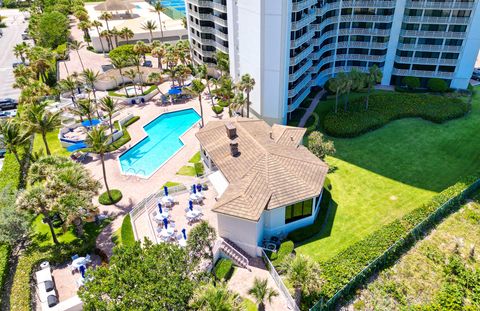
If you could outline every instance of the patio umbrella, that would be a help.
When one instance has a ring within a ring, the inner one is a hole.
[[[182,90],[178,88],[171,88],[168,92],[169,95],[178,95],[182,93]]]
[[[85,273],[86,269],[85,266],[81,265],[79,269],[82,277],[83,278],[85,277]]]
[[[202,188],[201,184],[197,184],[196,187],[198,192],[201,192]]]
[[[185,228],[181,230],[181,231],[183,235],[183,237],[186,241],[187,238],[186,233],[186,229]]]
[[[67,151],[72,152],[82,149],[89,147],[83,142],[78,142],[80,143],[77,143],[66,148]]]
[[[168,187],[166,186],[164,186],[164,192],[165,196],[168,196]]]
[[[158,203],[159,213],[162,214],[163,212],[162,208],[161,203]]]
[[[92,119],[91,121],[89,120],[83,120],[85,121],[81,122],[82,126],[87,127],[95,126],[101,123],[101,121],[97,119]]]
[[[193,203],[190,199],[189,201],[189,208],[192,212],[193,210]]]
[[[196,187],[194,184],[192,187],[192,191],[195,195],[196,193]]]
[[[168,219],[166,218],[164,218],[163,221],[165,229],[169,228],[168,227]]]

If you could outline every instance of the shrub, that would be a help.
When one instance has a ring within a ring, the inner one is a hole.
[[[213,112],[218,116],[219,115],[222,113],[223,113],[224,108],[223,107],[218,105],[215,105],[211,107]]]
[[[203,176],[204,174],[204,167],[203,163],[199,162],[195,163],[194,164],[195,171],[197,176]]]
[[[21,173],[20,167],[14,155],[8,152],[5,156],[3,166],[0,172],[0,190],[6,187],[13,189],[17,189],[19,185],[20,181]]]
[[[109,197],[107,192],[102,193],[99,197],[99,203],[103,205],[110,205],[114,204],[118,202],[122,199],[122,195],[121,191],[116,189],[111,189],[110,192],[113,200],[111,201]]]
[[[227,281],[231,276],[233,272],[233,263],[230,259],[222,258],[217,261],[217,262],[214,268],[214,274],[218,280],[222,280]]]
[[[410,89],[416,89],[420,87],[420,80],[418,77],[414,77],[408,76],[402,79],[402,83],[408,87]]]
[[[433,197],[431,201],[375,231],[364,239],[350,246],[325,262],[321,263],[322,277],[325,281],[318,296],[325,300],[330,298],[368,265],[390,248],[389,253],[374,267],[355,279],[350,289],[354,290],[356,286],[360,285],[374,273],[393,263],[414,244],[416,240],[425,234],[446,216],[457,209],[463,201],[461,194],[473,182],[474,178],[466,178],[465,180],[457,183]],[[421,224],[416,234],[411,233],[412,229]],[[443,210],[437,210],[445,204]]]
[[[126,215],[122,222],[121,231],[121,240],[123,245],[125,246],[129,246],[134,245],[135,241],[131,220],[130,213]]]
[[[131,58],[134,55],[136,55],[134,51],[134,45],[130,44],[126,44],[115,48],[109,52],[109,57],[112,59],[122,59],[122,58],[127,60]],[[130,63],[126,65],[131,65],[131,63]]]
[[[1,304],[1,299],[3,296],[4,283],[8,274],[9,266],[9,258],[11,253],[11,249],[9,245],[3,244],[1,245],[0,246],[0,290],[1,288],[0,292],[0,302]]]
[[[270,257],[272,264],[276,267],[280,266],[284,259],[293,252],[294,248],[294,244],[292,240],[288,240],[281,243],[279,248],[277,252],[272,254]]]
[[[469,110],[469,105],[460,98],[450,98],[443,96],[424,94],[414,94],[404,93],[400,95],[393,93],[382,93],[380,94],[371,94],[369,102],[369,110],[365,111],[364,102],[364,98],[357,98],[351,101],[349,111],[339,111],[336,113],[332,110],[328,112],[324,119],[324,128],[327,134],[338,137],[355,137],[367,132],[381,127],[393,120],[410,117],[419,117],[432,122],[439,123],[464,116]]]
[[[54,11],[55,12],[49,12],[42,14],[39,20],[37,29],[38,33],[38,41],[39,45],[49,48],[55,48],[59,45],[67,42],[68,37],[69,33],[69,23],[68,18],[64,15],[58,12]]]
[[[429,78],[427,85],[428,89],[432,91],[433,92],[438,92],[442,93],[447,91],[448,90],[448,86],[446,82],[442,79],[436,78],[431,78],[430,80]]]

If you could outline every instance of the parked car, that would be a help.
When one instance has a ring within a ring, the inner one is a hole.
[[[16,116],[17,111],[15,108],[14,110],[4,111],[0,111],[0,118],[10,118]]]
[[[152,61],[148,60],[147,60],[143,63],[143,67],[151,67],[153,66]]]
[[[475,80],[480,81],[480,68],[475,68],[472,74],[472,75],[471,79]]]
[[[15,68],[19,66],[20,65],[26,65],[22,62],[14,62],[13,64],[12,62],[12,67]]]
[[[10,98],[3,98],[5,99],[0,99],[0,111],[3,111],[12,109],[16,109],[16,108],[18,104],[19,103],[15,100]]]

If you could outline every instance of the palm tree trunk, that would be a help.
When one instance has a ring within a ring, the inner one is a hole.
[[[163,42],[164,37],[162,25],[161,18],[161,13],[159,12],[158,11],[159,25],[161,32],[161,39],[162,39],[161,41]]]
[[[370,85],[369,84],[368,89],[366,100],[366,103],[365,110],[368,110],[369,104],[370,89]]]
[[[73,224],[75,225],[77,236],[82,236],[84,235],[83,222],[81,218],[79,217],[78,217],[74,219]]]
[[[265,305],[263,301],[259,303],[258,306],[258,311],[265,311]]]
[[[113,129],[112,116],[113,115],[109,114],[109,122],[110,126],[111,134],[113,134]]]
[[[338,111],[338,97],[339,93],[337,90],[336,95],[335,110],[335,115]]]
[[[20,159],[18,155],[18,151],[17,153],[16,149],[12,149],[11,151],[14,155],[14,156],[16,159],[20,167],[22,166],[21,160]]]
[[[46,133],[42,133],[42,137],[46,150],[47,155],[50,156],[51,154],[48,144],[46,137]]]
[[[153,34],[152,30],[148,31],[150,32],[150,45],[152,43],[153,39]]]
[[[212,106],[214,106],[215,105],[213,97],[211,91],[210,85],[208,80],[208,76],[207,78],[206,81],[207,89],[209,94],[210,100],[211,98]]]
[[[80,55],[79,50],[76,51],[80,61],[82,68],[83,72],[85,69],[82,59]]]
[[[113,202],[113,199],[111,195],[109,187],[107,182],[106,171],[104,160],[104,155],[102,152],[100,155],[102,166],[103,177],[104,181],[105,187],[107,191],[108,196],[111,202]]]
[[[54,228],[50,218],[49,217],[47,213],[44,213],[44,219],[47,224],[48,224],[52,237],[54,244],[58,245],[59,243],[58,238],[57,240],[56,234],[54,230]]]
[[[100,35],[100,32],[98,27],[96,27],[97,33],[99,37],[99,39],[102,49],[102,53],[105,53],[105,51],[102,39]]]
[[[68,77],[70,74],[69,73],[68,66],[66,64],[66,60],[63,60],[63,63]]]
[[[203,110],[201,96],[201,92],[199,95],[199,100],[201,115],[202,129],[204,126],[204,121]]]
[[[250,100],[249,98],[250,92],[247,92],[247,118],[249,118],[249,112]],[[243,110],[242,108],[242,112],[243,114]]]
[[[298,287],[295,287],[295,302],[297,306],[300,306],[301,305],[301,301],[302,289],[300,286],[296,286]]]

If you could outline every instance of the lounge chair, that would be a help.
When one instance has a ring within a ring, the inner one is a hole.
[[[72,261],[73,261],[77,259],[78,257],[79,259],[79,255],[77,254],[75,254],[71,257]]]

